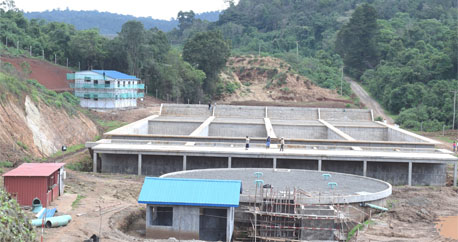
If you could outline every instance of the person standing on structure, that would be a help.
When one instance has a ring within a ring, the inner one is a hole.
[[[246,139],[245,150],[248,150],[249,146],[249,144],[250,140],[248,136],[246,136]]]
[[[266,142],[266,149],[269,149],[270,147],[271,140],[270,136],[268,136]]]
[[[453,143],[453,152],[456,152],[457,144],[455,140]]]
[[[284,151],[284,146],[285,142],[283,137],[281,137],[280,142],[280,151]]]

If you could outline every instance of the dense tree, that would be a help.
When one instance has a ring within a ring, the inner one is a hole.
[[[346,67],[348,73],[358,78],[363,74],[365,70],[374,68],[378,61],[376,44],[377,22],[376,16],[377,16],[376,10],[371,6],[367,4],[363,4],[356,9],[350,20],[338,33],[336,43],[336,50],[342,58]]]
[[[129,73],[133,75],[139,75],[140,69],[142,64],[140,60],[142,59],[141,54],[142,56],[142,43],[144,42],[145,34],[144,27],[142,23],[138,21],[129,21],[123,24],[121,32],[119,34],[120,39],[123,45],[124,49],[127,54],[127,60],[129,68]]]
[[[206,76],[203,87],[204,90],[208,95],[213,96],[216,92],[216,83],[218,80],[219,73],[225,65],[230,54],[230,46],[223,38],[220,32],[214,31],[198,33],[195,36],[188,40],[184,46],[183,53],[183,58],[199,69],[205,72]]]
[[[83,69],[102,68],[101,64],[102,64],[106,54],[105,50],[103,45],[107,40],[103,37],[99,35],[98,30],[92,29],[77,32],[77,34],[70,40],[69,47],[71,55],[70,55],[73,60],[78,60],[81,64],[81,68]]]

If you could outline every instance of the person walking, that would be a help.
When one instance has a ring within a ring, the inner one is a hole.
[[[266,142],[266,149],[269,149],[270,147],[271,140],[270,136],[268,136]]]
[[[453,152],[456,152],[457,144],[455,140],[453,143]]]
[[[250,140],[248,136],[246,136],[246,139],[245,150],[248,150],[249,146],[249,144]]]
[[[283,137],[281,137],[280,142],[280,151],[284,151],[284,146],[285,142]]]

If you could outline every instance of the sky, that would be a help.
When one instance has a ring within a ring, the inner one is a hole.
[[[67,7],[71,10],[96,10],[100,12],[109,12],[121,14],[131,15],[139,17],[151,17],[155,19],[162,19],[169,20],[172,18],[176,18],[179,11],[187,11],[192,10],[197,13],[226,9],[228,5],[222,0],[129,0],[125,1],[119,0],[15,0],[15,4],[17,8],[25,12],[42,11],[57,9],[65,10]]]

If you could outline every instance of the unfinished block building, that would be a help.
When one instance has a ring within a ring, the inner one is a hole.
[[[85,145],[93,151],[93,172],[122,173],[155,176],[177,171],[213,168],[272,168],[301,169],[347,173],[380,179],[395,185],[444,185],[446,181],[446,169],[448,164],[454,164],[454,180],[456,185],[457,158],[445,150],[437,149],[435,141],[382,122],[375,121],[371,110],[248,106],[218,105],[210,108],[206,105],[163,104],[159,114],[135,122],[105,134],[107,138],[96,142],[89,142]],[[285,149],[282,153],[278,148],[278,141],[281,136],[285,138]],[[245,136],[250,136],[251,149],[245,150]],[[272,145],[266,150],[265,142],[268,135],[272,138]]]
[[[127,108],[137,106],[137,99],[145,97],[143,91],[145,87],[137,77],[125,74],[117,71],[109,70],[88,70],[67,74],[67,79],[75,82],[70,84],[70,86],[74,91],[75,96],[80,97],[80,105],[87,108],[102,109]]]

